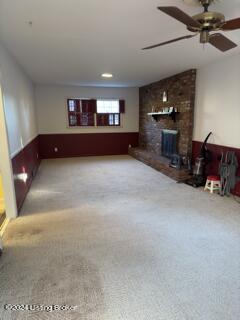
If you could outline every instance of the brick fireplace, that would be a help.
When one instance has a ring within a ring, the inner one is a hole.
[[[186,172],[169,167],[168,153],[174,150],[182,156],[191,156],[192,150],[193,119],[194,115],[195,90],[196,74],[196,70],[192,69],[187,71],[145,86],[139,89],[140,101],[139,148],[130,149],[129,153],[136,158],[179,181],[186,179]],[[156,113],[169,108],[173,108],[177,111],[174,122],[173,118],[166,114],[158,116],[149,114],[150,113]],[[168,132],[173,132],[177,133],[177,139],[169,138],[167,147],[163,145],[163,135]],[[168,100],[163,103],[163,95],[167,93]],[[172,141],[172,145],[168,144]],[[169,149],[166,152],[165,148]]]

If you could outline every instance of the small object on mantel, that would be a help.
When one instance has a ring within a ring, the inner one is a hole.
[[[152,112],[147,114],[153,117],[156,122],[158,118],[158,117],[165,116],[167,115],[171,117],[174,122],[176,122],[176,115],[180,113],[177,110],[177,108],[171,107],[167,110],[169,111]]]

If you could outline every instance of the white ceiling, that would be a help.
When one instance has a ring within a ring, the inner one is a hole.
[[[192,15],[201,11],[200,7],[189,6],[181,0],[65,0],[0,0],[0,38],[7,48],[15,57],[35,83],[57,84],[117,86],[139,86],[188,69],[198,67],[229,55],[236,54],[240,52],[240,31],[228,32],[227,36],[234,41],[239,44],[239,47],[226,53],[222,53],[210,45],[202,46],[196,38],[180,42],[148,51],[141,51],[142,47],[191,33],[186,30],[185,26],[157,10],[156,6],[167,5],[175,5]],[[240,16],[240,0],[223,0],[215,2],[211,9],[225,13],[227,19],[235,18]],[[101,79],[102,72],[110,72],[114,74],[114,78],[110,80]],[[29,25],[29,20],[33,22],[32,26]]]

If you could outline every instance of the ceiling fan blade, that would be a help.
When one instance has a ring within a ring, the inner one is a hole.
[[[168,44],[182,40],[187,39],[189,39],[194,37],[198,34],[193,34],[195,35],[189,35],[181,37],[174,39],[164,42],[154,45],[143,48],[142,50],[146,50],[154,48]]]
[[[199,23],[190,16],[178,8],[173,6],[168,6],[170,7],[158,7],[159,10],[181,22],[187,26],[198,28],[201,26],[200,23]]]
[[[233,20],[225,21],[227,22],[223,25],[222,30],[233,30],[240,29],[240,18],[235,18],[237,19],[231,19]]]
[[[211,44],[218,49],[223,52],[227,51],[236,47],[237,47],[237,44],[236,44],[226,37],[220,33],[216,33],[211,35],[210,34],[209,43]]]

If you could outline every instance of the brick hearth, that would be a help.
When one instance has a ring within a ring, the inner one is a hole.
[[[165,157],[159,156],[154,153],[148,151],[144,149],[138,148],[130,148],[129,150],[129,154],[133,157],[161,172],[166,175],[170,177],[178,182],[182,182],[187,180],[191,177],[187,171],[182,169],[183,170],[178,170],[169,166],[169,161],[170,160]]]

